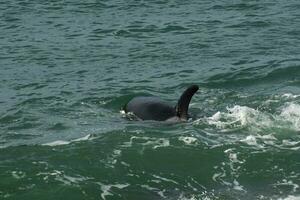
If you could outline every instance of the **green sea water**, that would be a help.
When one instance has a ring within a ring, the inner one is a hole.
[[[192,0],[183,1],[173,0],[130,0],[126,1],[74,0],[7,0],[0,3],[0,199],[28,199],[147,200],[203,200],[259,199],[300,200],[300,2],[296,0],[275,0],[271,1],[243,0],[224,1]],[[200,88],[190,103],[190,112],[193,118],[185,123],[146,122],[131,120],[122,112],[122,106],[135,96],[144,95],[153,95],[175,104],[183,91],[191,84],[197,84]]]

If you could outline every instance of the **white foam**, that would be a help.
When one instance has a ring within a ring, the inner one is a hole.
[[[123,166],[130,167],[130,164],[127,163],[123,161],[120,162]]]
[[[278,139],[273,136],[275,135],[269,134],[267,135],[259,135],[256,137],[266,140],[276,140]]]
[[[146,189],[157,193],[160,197],[165,198],[167,197],[164,195],[164,190],[162,191],[157,191],[160,189],[152,187],[148,185],[142,184],[144,185],[140,185],[141,187]]]
[[[279,113],[273,114],[262,112],[258,110],[244,106],[235,106],[231,108],[227,108],[227,112],[221,112],[219,111],[210,117],[206,118],[207,123],[215,126],[220,129],[224,132],[233,130],[239,128],[247,128],[251,134],[246,136],[242,139],[239,139],[239,141],[247,144],[253,146],[260,148],[264,148],[270,146],[280,148],[284,148],[292,150],[300,150],[300,141],[296,140],[290,140],[284,139],[279,142],[276,136],[278,134],[283,134],[282,130],[300,131],[300,105],[293,102],[284,105],[281,109]]]
[[[242,187],[237,180],[234,180],[233,183],[233,189],[240,191],[246,191],[243,189],[243,185]]]
[[[282,97],[292,99],[298,98],[300,95],[296,95],[289,93],[285,93],[287,94],[283,94]]]
[[[44,146],[57,146],[70,144],[70,141],[56,140],[58,141],[55,141],[47,143],[41,144]]]
[[[280,114],[273,114],[262,112],[258,110],[245,106],[241,106],[237,105],[231,108],[227,108],[227,112],[222,112],[218,111],[210,117],[205,118],[208,124],[215,126],[223,131],[233,130],[233,129],[246,127],[250,129],[254,133],[264,133],[265,135],[265,130],[270,128],[289,129],[299,131],[300,129],[300,105],[295,103],[287,103],[281,110]],[[255,138],[248,137],[244,142],[251,142],[255,143]]]
[[[189,136],[181,136],[177,139],[181,141],[182,141],[187,145],[192,145],[196,143],[197,143],[198,139],[197,141],[197,138]]]
[[[257,146],[257,141],[255,136],[251,135],[248,136],[244,139],[240,140],[240,141],[245,143],[249,145]]]
[[[91,138],[91,134],[89,134],[85,136],[77,139],[71,140],[73,142],[82,141],[89,140]]]
[[[300,144],[300,141],[293,141],[287,140],[283,140],[282,143],[283,145],[288,146],[295,146]]]
[[[165,147],[166,147],[170,146],[170,142],[169,139],[165,138],[154,138],[143,136],[132,136],[129,142],[124,142],[122,146],[123,147],[132,147],[134,145],[150,146],[154,149]]]
[[[79,175],[75,176],[70,176],[65,174],[64,171],[54,170],[52,171],[44,172],[40,172],[35,175],[38,176],[42,176],[43,180],[46,182],[48,182],[51,177],[55,180],[60,182],[66,185],[77,185],[82,182],[84,182],[92,178],[87,177],[84,177]]]
[[[215,173],[212,177],[213,181],[217,182],[217,179],[227,176],[226,175],[223,171],[223,173]]]
[[[154,142],[154,144],[157,144],[153,146],[153,149],[161,148],[162,147],[166,147],[170,146],[170,143],[168,139],[164,138],[160,138],[160,139]]]
[[[279,115],[282,117],[287,121],[291,122],[292,125],[295,130],[300,130],[300,105],[298,104],[292,103],[288,103],[282,110],[281,114]]]
[[[114,149],[116,150],[113,150],[112,154],[111,154],[106,158],[104,162],[106,166],[107,165],[109,167],[114,168],[116,163],[117,163],[119,157],[121,156],[122,152],[122,151],[118,149]]]
[[[127,112],[127,114],[124,110],[120,110],[120,113],[122,117],[125,117],[129,119],[130,120],[135,120],[133,119],[141,120],[132,112]]]
[[[237,153],[234,153],[234,149],[230,149],[232,148],[225,150],[224,153],[228,154],[229,159],[232,165],[232,163],[242,163],[245,161],[238,160]]]
[[[180,194],[180,197],[179,195],[178,200],[211,200],[211,199],[209,196],[207,196],[207,192],[206,191],[202,192],[202,194],[192,194],[192,195],[190,194],[187,196],[186,197],[184,193]],[[215,198],[211,198],[213,199],[215,199]]]
[[[110,196],[114,195],[110,192],[111,186],[112,185],[101,185],[101,189],[102,191],[101,195],[102,199],[106,200],[106,196]]]
[[[296,196],[290,195],[285,198],[280,198],[277,200],[300,200],[300,196]]]
[[[99,101],[99,104],[104,105],[108,103],[109,102],[103,101]]]
[[[207,118],[208,123],[222,129],[236,127],[241,127],[249,125],[256,125],[253,127],[268,126],[273,123],[272,122],[268,115],[266,115],[257,110],[254,109],[246,106],[241,106],[237,105],[231,108],[227,108],[227,112],[221,112],[219,111],[212,116]]]
[[[179,200],[198,200],[198,198],[194,195],[193,195],[190,197],[185,197],[182,193],[178,199]],[[205,198],[204,200],[209,200]]]
[[[215,125],[219,127],[222,127],[222,123],[220,122],[221,118],[221,112],[219,111],[212,116],[208,118],[208,123],[211,124]]]
[[[89,134],[85,136],[80,138],[74,139],[69,141],[59,140],[47,143],[41,144],[44,146],[57,146],[71,144],[69,143],[75,142],[89,140],[91,138],[91,134]]]
[[[156,175],[152,175],[153,177],[159,180],[160,180],[173,183],[179,185],[179,183],[171,179],[166,178]]]
[[[13,195],[6,193],[5,193],[1,191],[0,192],[0,197],[7,198],[11,197]]]
[[[61,175],[55,177],[55,180],[59,181],[65,184],[66,185],[75,185],[73,184],[77,185],[80,182],[87,180],[87,178],[81,177],[74,177],[63,174],[59,174]]]
[[[242,126],[246,125],[250,123],[254,122],[254,118],[259,115],[259,112],[256,110],[255,109],[244,106],[235,106],[232,108],[227,108],[228,112],[229,110],[229,115],[241,123]]]
[[[282,182],[279,182],[273,185],[278,186],[292,186],[293,188],[293,192],[296,192],[299,187],[299,185],[295,183],[291,180],[289,180],[283,179]]]
[[[21,179],[25,177],[26,175],[26,173],[21,171],[12,171],[11,173],[14,178],[17,179]]]
[[[118,184],[120,183],[114,184],[106,184],[108,185],[101,183],[97,183],[100,185],[102,192],[100,196],[102,197],[102,199],[106,200],[106,196],[113,196],[113,194],[110,190],[112,189],[110,188],[116,187],[114,188],[122,189],[129,186],[131,184]]]

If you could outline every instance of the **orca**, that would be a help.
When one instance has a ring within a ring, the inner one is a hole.
[[[198,91],[199,87],[196,85],[192,85],[183,92],[175,106],[173,106],[168,103],[157,97],[153,97],[141,96],[135,97],[128,102],[124,107],[125,113],[132,113],[140,120],[168,121],[187,121],[189,117],[188,112],[189,105],[192,97]]]

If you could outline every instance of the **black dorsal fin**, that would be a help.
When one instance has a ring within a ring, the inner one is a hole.
[[[193,85],[191,86],[185,90],[179,99],[177,104],[176,107],[176,112],[178,117],[182,119],[187,120],[188,116],[188,110],[189,106],[192,96],[196,93],[199,88],[197,85]]]

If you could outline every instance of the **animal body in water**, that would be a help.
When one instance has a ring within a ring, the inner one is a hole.
[[[133,113],[138,119],[143,120],[167,121],[185,121],[189,118],[188,111],[189,105],[192,97],[197,91],[200,88],[196,85],[192,85],[186,89],[180,97],[176,105],[173,106],[165,102],[157,97],[135,97],[127,103],[124,109],[126,113]]]

